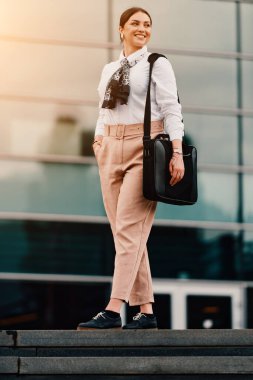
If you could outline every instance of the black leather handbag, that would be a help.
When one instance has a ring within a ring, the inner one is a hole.
[[[183,157],[185,168],[184,176],[176,185],[172,186],[169,184],[171,177],[169,170],[169,164],[172,157],[172,145],[169,134],[159,134],[152,140],[150,135],[151,115],[151,109],[150,92],[152,69],[155,61],[160,57],[165,57],[164,55],[153,53],[147,58],[150,64],[148,90],[147,91],[144,120],[143,153],[143,193],[144,197],[150,200],[177,205],[193,205],[197,200],[197,152],[196,147],[182,143]],[[177,101],[180,103],[179,96]]]

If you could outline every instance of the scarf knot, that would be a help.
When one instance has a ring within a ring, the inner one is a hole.
[[[111,109],[115,108],[117,101],[122,105],[127,104],[130,91],[130,82],[129,78],[130,74],[130,68],[136,64],[144,57],[145,53],[143,53],[136,59],[130,63],[127,58],[123,58],[120,62],[120,68],[115,71],[111,77],[107,85],[102,106],[102,108]]]

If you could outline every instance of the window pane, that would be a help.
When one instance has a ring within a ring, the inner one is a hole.
[[[60,47],[41,45],[10,43],[1,41],[0,44],[0,51],[1,93],[18,95],[37,96],[76,99],[85,100],[83,99],[97,100],[97,87],[103,66],[107,61],[107,50],[101,49]]]
[[[214,173],[209,173],[199,172],[198,177],[198,189],[199,195],[198,202],[192,206],[183,206],[181,207],[159,203],[156,214],[156,219],[176,219],[220,221],[229,221],[233,222],[236,221],[237,215],[237,201],[238,197],[237,184],[237,176],[232,174]]]
[[[0,211],[27,212],[36,212],[90,215],[105,215],[101,193],[97,165],[91,165],[49,164],[33,162],[17,162],[1,161],[0,172]],[[180,219],[230,221],[236,221],[237,211],[237,175],[218,173],[220,174],[199,172],[198,179],[199,198],[196,205],[192,206],[177,207],[160,203],[159,202],[156,214],[156,219]]]
[[[105,215],[99,183],[98,170],[96,165],[85,165],[47,164],[35,162],[21,162],[1,161],[0,170],[0,211],[51,213],[89,215]]]
[[[241,21],[242,29],[242,48],[244,52],[253,53],[253,38],[252,40],[253,32],[253,4],[241,4],[241,11],[242,23]]]
[[[82,223],[43,222],[27,221],[0,221],[0,268],[4,272],[40,273],[99,275],[112,275],[115,249],[109,225],[98,225]],[[207,279],[233,280],[239,278],[238,274],[241,267],[237,265],[240,253],[240,247],[237,240],[238,236],[237,232],[187,228],[173,228],[153,226],[148,243],[148,249],[153,277],[174,278]],[[252,268],[253,258],[248,256],[247,260]]]
[[[75,321],[81,321],[90,319],[90,316],[96,314],[99,307],[103,307],[110,294],[111,284],[107,281],[99,283],[90,282],[86,283],[72,282],[59,282],[57,278],[56,280],[47,281],[5,280],[0,280],[1,295],[0,300],[0,312],[1,330],[71,330],[75,324]],[[1,348],[1,355],[10,355],[9,347]],[[21,353],[25,355],[30,355],[34,350],[26,350]],[[163,309],[158,305],[164,316],[166,316]],[[34,380],[37,377],[32,376]],[[15,348],[15,354],[17,353]]]
[[[82,223],[55,222],[25,221],[6,221],[0,220],[0,272],[40,273],[74,274],[91,275],[112,275],[114,252],[113,241],[109,225],[98,225]]]
[[[246,231],[243,235],[243,252],[242,261],[243,279],[252,281],[253,275],[253,232]]]
[[[95,105],[98,101],[97,87],[103,66],[107,61],[107,51],[103,49],[59,48],[38,45],[10,44],[0,41],[1,58],[0,64],[1,80],[1,94],[21,95],[30,96],[30,102],[7,101],[1,101],[0,125],[1,129],[0,153],[27,154],[67,154],[71,155],[88,154],[93,154],[90,148],[91,139],[93,138],[98,111],[97,107],[80,107],[75,101],[94,100]],[[85,144],[83,130],[90,130],[90,136]],[[66,104],[61,99],[74,100],[73,106]],[[41,97],[45,99],[38,102],[32,97]]]
[[[233,51],[236,49],[235,42],[235,4],[231,3],[221,2],[190,0],[158,0],[149,3],[145,0],[139,0],[137,5],[148,9],[151,15],[153,22],[152,38],[150,42],[150,46],[156,46],[164,48],[174,47],[177,48],[183,48],[221,50]],[[123,11],[129,7],[136,6],[136,0],[117,0],[113,2],[114,7],[113,12],[114,24],[113,22],[114,41],[119,41],[119,36],[117,31],[120,16]]]
[[[94,2],[79,0],[63,0],[57,1],[45,0],[41,1],[27,0],[1,0],[0,5],[0,34],[7,35],[12,35],[24,37],[56,39],[62,40],[81,41],[107,41],[107,1],[103,0],[97,0]]]
[[[198,153],[198,163],[224,164],[238,164],[237,129],[237,119],[234,117],[216,116],[208,115],[184,114],[185,134],[186,139],[189,139],[189,143],[196,146]],[[216,147],[221,147],[222,144],[222,149]],[[226,142],[224,144],[220,142]]]
[[[172,64],[176,76],[181,103],[194,106],[223,107],[236,107],[236,96],[237,92],[236,81],[236,64],[234,60],[193,57],[173,56],[168,56],[168,57]]]
[[[244,160],[244,164],[247,165],[253,165],[253,118],[244,118],[243,123],[243,146]]]
[[[65,105],[61,105],[42,103],[29,102],[1,101],[0,126],[1,131],[0,148],[0,153],[11,154],[31,155],[42,154],[77,155],[93,155],[91,144],[93,140],[98,111],[97,107],[88,107]]]
[[[203,279],[235,279],[238,268],[236,268],[236,258],[238,254],[237,236],[237,232],[201,229],[183,228],[153,227],[149,240],[149,254],[151,263],[152,273],[154,277],[176,278]]]
[[[244,184],[243,182],[244,190],[244,198],[243,202],[244,206],[244,221],[247,223],[253,223],[253,190],[252,192],[253,186],[253,175],[244,175]]]
[[[244,108],[253,109],[253,62],[251,61],[243,61],[242,63],[243,77],[242,75],[243,81],[243,87],[242,85],[243,91],[243,106]]]

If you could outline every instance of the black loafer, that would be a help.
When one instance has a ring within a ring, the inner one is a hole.
[[[142,313],[138,313],[137,315],[133,317],[133,321],[123,326],[122,329],[150,329],[157,330],[157,321],[155,316],[151,317],[147,317],[146,315]]]
[[[107,315],[106,312],[102,311],[103,312],[100,312],[89,321],[87,322],[80,323],[77,328],[77,330],[85,330],[104,329],[121,329],[122,323],[121,318],[120,316],[116,318],[112,318]]]

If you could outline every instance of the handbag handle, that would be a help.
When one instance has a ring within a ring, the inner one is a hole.
[[[149,75],[149,79],[145,105],[144,122],[144,133],[143,140],[150,140],[151,136],[150,136],[151,116],[151,103],[150,92],[151,84],[152,72],[153,66],[155,62],[159,57],[163,57],[167,59],[168,58],[164,55],[156,53],[151,53],[148,58],[148,62],[150,63]],[[180,105],[180,101],[178,92],[177,91],[178,102]],[[183,118],[182,121],[183,123]]]

